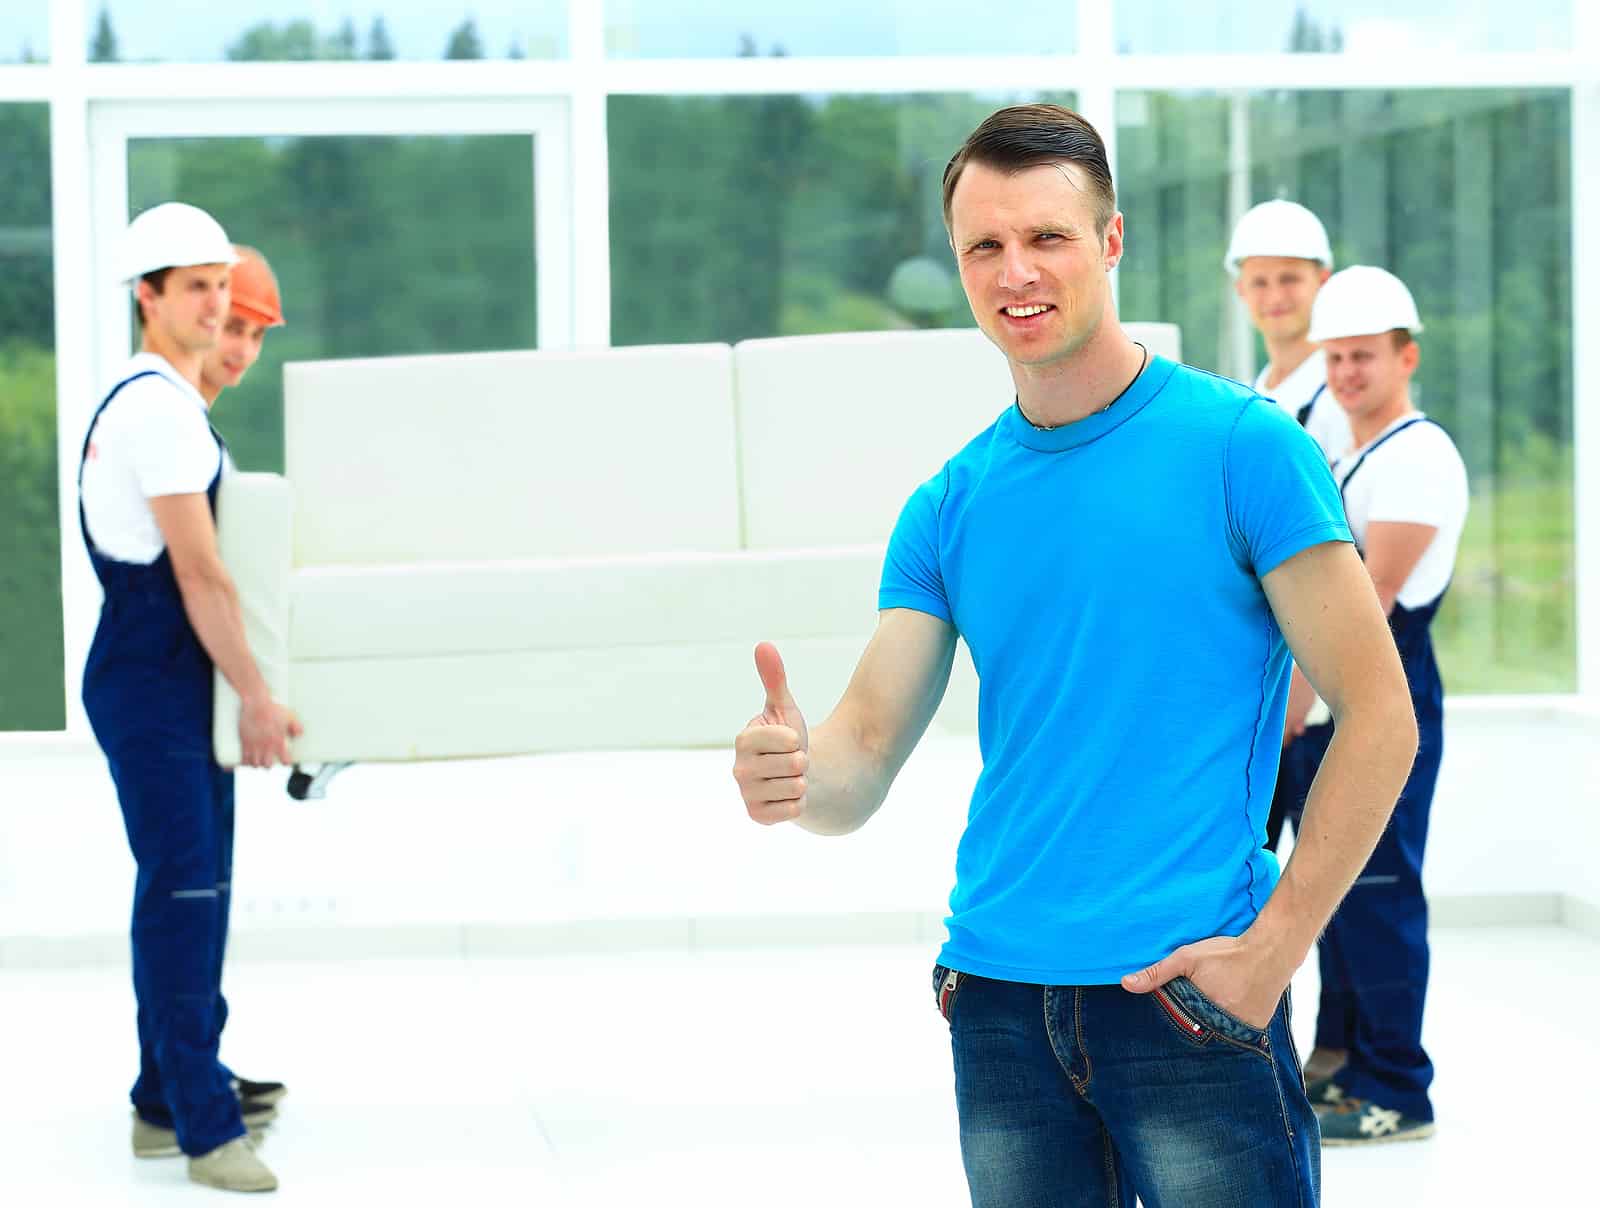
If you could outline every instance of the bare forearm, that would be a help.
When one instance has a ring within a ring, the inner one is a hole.
[[[224,572],[192,575],[179,579],[179,585],[187,616],[204,649],[243,701],[255,700],[268,695],[268,689],[247,643],[238,596],[230,578]]]
[[[1352,713],[1341,719],[1311,789],[1293,853],[1276,889],[1250,931],[1276,951],[1290,972],[1300,963],[1363,868],[1384,829],[1412,767],[1417,747],[1417,733],[1409,699],[1403,698],[1391,708]]]
[[[807,809],[794,823],[818,835],[844,835],[859,829],[881,806],[894,776],[888,761],[838,710],[811,733],[810,766],[807,775]]]

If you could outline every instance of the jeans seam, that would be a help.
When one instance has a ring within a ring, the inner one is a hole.
[[[1092,1082],[1093,1075],[1092,1062],[1086,1043],[1084,1043],[1081,1019],[1081,1011],[1083,999],[1083,991],[1081,987],[1074,989],[1074,1038],[1077,1049],[1082,1054],[1085,1065],[1085,1073],[1081,1091],[1087,1096],[1087,1089]]]
[[[1308,1088],[1304,1071],[1304,1066],[1300,1060],[1293,1036],[1292,1023],[1291,990],[1286,988],[1282,997],[1282,1010],[1286,1035],[1288,1039],[1288,1057],[1292,1059],[1297,1073],[1302,1092],[1308,1094]]]
[[[1120,1208],[1120,1197],[1118,1181],[1116,1175],[1115,1151],[1109,1130],[1102,1124],[1101,1128],[1108,1203],[1108,1208]]]
[[[1296,1203],[1302,1208],[1306,1208],[1303,1192],[1304,1181],[1295,1140],[1295,1130],[1289,1118],[1280,1078],[1274,1060],[1273,1083],[1280,1105],[1280,1117],[1284,1125],[1286,1142],[1288,1147],[1290,1163],[1294,1173],[1296,1189]]]

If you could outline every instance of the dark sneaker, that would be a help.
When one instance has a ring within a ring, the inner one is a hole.
[[[181,1152],[174,1129],[151,1123],[145,1120],[134,1111],[131,1142],[134,1155],[140,1158],[154,1158],[178,1156]],[[247,1101],[241,1103],[241,1115],[252,1140],[259,1140],[265,1127],[276,1117],[276,1109],[269,1104]]]
[[[235,1077],[232,1084],[235,1094],[242,1100],[247,1100],[266,1105],[274,1105],[286,1095],[287,1091],[285,1084],[277,1081],[256,1081]]]
[[[1307,1096],[1314,1110],[1319,1116],[1339,1106],[1346,1099],[1343,1090],[1335,1081],[1333,1076],[1308,1081],[1306,1087]]]
[[[1432,1136],[1435,1131],[1435,1123],[1407,1117],[1397,1110],[1386,1109],[1375,1103],[1347,1096],[1337,1105],[1319,1115],[1323,1146],[1356,1146],[1408,1140],[1421,1140]]]

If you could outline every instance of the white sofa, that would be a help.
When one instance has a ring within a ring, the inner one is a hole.
[[[725,745],[762,701],[750,651],[763,638],[779,643],[799,702],[819,720],[835,703],[874,626],[882,547],[907,495],[1004,409],[1014,392],[1003,357],[975,330],[807,336],[707,345],[432,356],[292,364],[285,369],[285,475],[234,474],[219,499],[219,544],[241,592],[251,645],[276,693],[305,723],[294,752],[301,763],[429,760],[565,750]],[[963,650],[935,727],[968,732],[976,725],[975,677]],[[238,761],[237,699],[219,675],[213,738],[221,762]],[[1165,356],[1179,356],[1176,327],[1134,323],[1136,336]]]

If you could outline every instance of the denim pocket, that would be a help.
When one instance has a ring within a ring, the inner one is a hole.
[[[1204,1043],[1212,1036],[1265,1054],[1270,1049],[1267,1030],[1253,1027],[1216,1005],[1189,978],[1179,976],[1154,992],[1164,1012],[1185,1034],[1198,1043]]]
[[[966,975],[937,963],[933,970],[933,987],[937,1008],[946,1022],[950,1022],[956,996]]]

